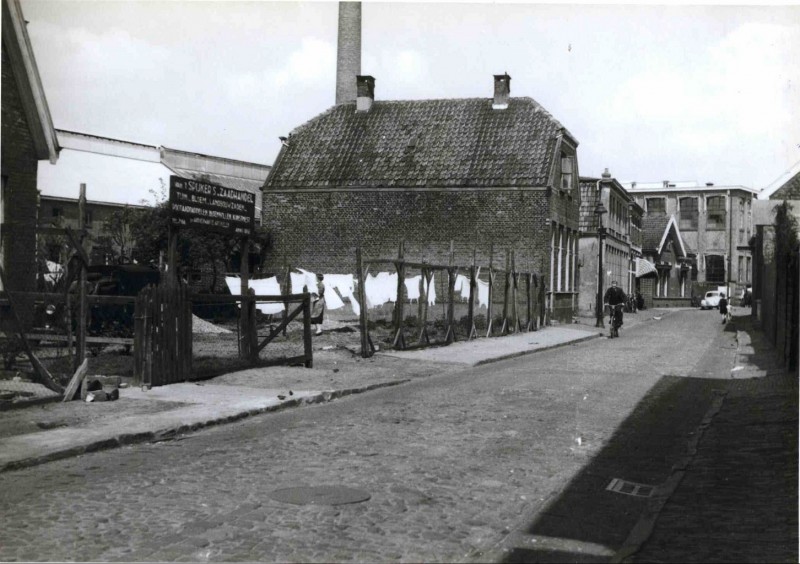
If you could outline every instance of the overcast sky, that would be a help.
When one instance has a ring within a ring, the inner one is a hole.
[[[362,73],[376,77],[376,99],[492,97],[492,74],[510,73],[512,96],[532,96],[577,137],[580,174],[598,177],[606,166],[621,181],[693,180],[762,188],[800,160],[800,6],[573,5],[514,3],[362,3]],[[266,164],[272,163],[279,149],[278,138],[334,104],[337,10],[336,2],[133,1],[21,0],[55,128]]]

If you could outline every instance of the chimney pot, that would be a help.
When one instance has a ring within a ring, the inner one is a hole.
[[[605,168],[604,172],[602,174],[602,178],[605,179],[609,179],[613,176],[610,173],[608,168]]]
[[[510,94],[510,87],[511,77],[506,73],[499,75],[494,75],[494,96],[492,108],[495,109],[505,109],[508,107]]]
[[[375,81],[374,77],[366,75],[360,75],[356,77],[357,85],[356,110],[359,111],[369,111],[374,101],[374,93]]]
[[[637,183],[638,182],[634,181],[632,182],[631,183],[631,187],[632,189],[636,188]]]

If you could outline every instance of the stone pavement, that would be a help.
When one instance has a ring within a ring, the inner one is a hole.
[[[720,384],[717,399],[709,410],[698,433],[689,439],[685,461],[674,467],[672,476],[653,499],[623,548],[617,553],[617,561],[640,562],[798,562],[798,381],[796,373],[789,374],[780,367],[780,361],[761,331],[756,330],[748,317],[735,317],[731,328],[736,330],[739,345],[730,380]]]
[[[381,352],[369,359],[362,359],[343,349],[315,351],[315,368],[275,367],[252,369],[224,375],[205,382],[175,384],[145,391],[135,388],[120,389],[120,400],[101,404],[85,404],[79,401],[43,406],[62,415],[25,431],[0,433],[0,472],[38,464],[83,453],[135,443],[161,440],[179,434],[261,413],[307,404],[325,402],[340,397],[407,382],[411,379],[454,370],[461,364],[475,365],[570,344],[599,336],[598,330],[591,331],[563,326],[553,326],[534,332],[468,342],[458,342],[446,347],[404,352]],[[12,418],[24,416],[30,407],[0,413],[0,426],[12,426]],[[67,412],[82,411],[85,417],[65,416]],[[144,403],[155,407],[144,409]]]

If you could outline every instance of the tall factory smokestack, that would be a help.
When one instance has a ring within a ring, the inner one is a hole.
[[[361,2],[339,2],[337,66],[336,105],[355,101],[357,96],[356,87],[356,76],[361,75]]]

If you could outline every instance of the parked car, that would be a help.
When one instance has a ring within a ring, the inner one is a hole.
[[[714,291],[710,291],[705,294],[704,298],[700,301],[700,310],[713,309],[718,308],[720,299],[724,296],[724,292]]]

